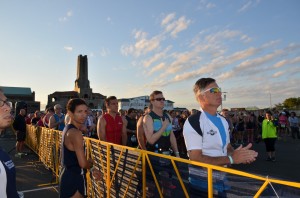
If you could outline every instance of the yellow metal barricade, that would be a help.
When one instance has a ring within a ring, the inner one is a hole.
[[[251,197],[260,197],[265,190],[270,185],[280,185],[287,188],[294,188],[296,192],[300,194],[300,183],[279,180],[267,178],[228,168],[221,167],[169,156],[119,145],[109,143],[89,138],[84,138],[86,149],[87,157],[93,159],[96,169],[100,171],[103,176],[100,181],[96,181],[88,170],[87,175],[88,197],[105,197],[109,198],[114,197],[146,197],[153,192],[149,191],[152,181],[156,194],[153,196],[163,197],[168,193],[173,194],[173,197],[190,197],[190,195],[187,166],[191,165],[198,166],[207,169],[207,197],[214,197],[214,184],[213,177],[214,171],[219,171],[224,172],[240,182],[249,179],[255,182],[255,186],[247,195]],[[38,154],[40,160],[47,167],[52,170],[56,177],[56,182],[58,182],[60,166],[60,153],[61,131],[27,125],[27,134],[26,143],[34,152]],[[176,185],[168,184],[174,189],[167,191],[165,185],[166,181],[162,181],[162,174],[167,172],[172,172],[171,176],[165,180],[175,181]],[[163,168],[154,163],[163,159],[169,163],[168,169],[160,171]],[[241,196],[247,191],[237,190],[231,192],[237,196]],[[152,180],[148,181],[151,176]]]

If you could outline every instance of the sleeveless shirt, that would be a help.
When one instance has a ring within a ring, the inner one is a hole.
[[[105,119],[106,123],[106,141],[112,143],[121,145],[122,143],[122,131],[123,123],[122,118],[120,115],[116,115],[114,119],[110,114],[106,113],[103,117]]]

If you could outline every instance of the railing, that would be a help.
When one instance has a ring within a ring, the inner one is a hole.
[[[196,162],[137,149],[105,142],[89,138],[84,138],[88,158],[93,158],[96,168],[104,175],[100,181],[95,181],[88,170],[87,179],[88,193],[89,197],[151,197],[200,197],[198,190],[189,184],[188,166],[191,165],[202,167],[207,169],[207,197],[213,197],[217,192],[214,188],[214,183],[212,175],[214,171],[226,172],[230,188],[226,191],[228,197],[244,196],[247,197],[279,196],[291,197],[300,196],[300,183],[285,181],[263,177],[232,169]],[[54,130],[27,125],[27,133],[26,144],[36,153],[47,168],[51,169],[56,178],[58,184],[60,165],[60,153],[61,131]]]

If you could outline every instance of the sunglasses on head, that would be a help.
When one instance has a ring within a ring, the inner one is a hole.
[[[165,98],[156,98],[152,100],[161,101],[165,101]]]
[[[221,88],[219,87],[212,87],[214,88],[210,88],[204,91],[201,92],[204,93],[209,91],[211,93],[221,93]]]

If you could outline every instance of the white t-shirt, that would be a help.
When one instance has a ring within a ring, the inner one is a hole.
[[[3,198],[7,198],[6,190],[7,184],[7,179],[5,167],[4,167],[2,162],[0,160],[0,182],[1,180],[0,185],[0,197]]]
[[[201,113],[199,120],[200,124],[200,127],[202,131],[202,137],[197,133],[191,125],[188,119],[185,121],[183,129],[183,134],[185,141],[187,151],[194,150],[202,150],[202,154],[213,157],[227,156],[227,147],[230,142],[229,127],[228,123],[225,118],[217,114],[217,115],[221,120],[225,130],[226,136],[226,140],[224,148],[223,146],[222,139],[218,128],[209,120],[205,114],[202,109],[200,109]],[[190,175],[195,175],[205,177],[207,177],[207,173],[206,169],[202,169],[197,167],[190,167],[189,170]],[[214,180],[219,180],[224,178],[225,174],[221,172],[214,171]]]

